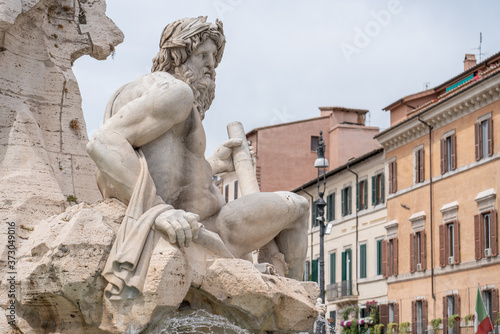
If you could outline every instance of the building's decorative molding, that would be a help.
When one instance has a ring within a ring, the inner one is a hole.
[[[455,201],[444,205],[443,206],[440,210],[443,215],[443,223],[445,224],[452,221],[457,220],[459,204],[457,201]]]
[[[495,207],[496,192],[495,192],[494,188],[491,188],[481,192],[476,196],[474,200],[477,202],[479,212],[484,212],[489,211],[494,209]]]
[[[398,221],[396,220],[392,220],[384,225],[384,227],[386,230],[387,239],[391,239],[397,237],[398,223]]]
[[[412,215],[409,219],[409,220],[412,224],[412,232],[416,232],[423,231],[425,228],[425,223],[426,215],[425,211],[421,211]]]
[[[436,106],[426,111],[422,114],[421,119],[431,125],[435,130],[471,113],[476,111],[483,107],[500,100],[500,76],[495,76],[490,79],[480,83],[463,92],[456,95]],[[380,135],[377,139],[387,152],[391,151],[416,139],[428,134],[428,127],[423,124],[416,118],[403,124],[386,133]]]

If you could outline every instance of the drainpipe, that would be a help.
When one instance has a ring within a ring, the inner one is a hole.
[[[310,249],[311,263],[312,265],[313,253],[313,233],[311,229],[311,234],[310,239],[311,237],[310,245]],[[313,204],[313,196],[304,189],[302,186],[300,190],[302,191],[310,197],[311,201],[311,208]]]
[[[432,133],[433,127],[429,124],[421,119],[419,115],[418,120],[429,128],[429,162],[430,168],[429,166],[430,180],[429,187],[430,209],[430,232],[431,254],[431,292],[434,302],[436,299],[434,292],[434,268],[433,261],[434,257],[433,246],[433,193],[432,188],[433,184],[432,175]]]
[[[358,272],[358,244],[358,208],[356,205],[355,216],[355,220],[356,234],[355,232],[356,240],[356,245],[355,243],[356,251],[355,270],[356,288],[356,292],[357,296],[359,296],[358,283],[358,276],[357,278]],[[348,171],[355,175],[356,179],[356,198],[358,195],[358,174],[351,170],[349,166],[349,161],[346,166]]]

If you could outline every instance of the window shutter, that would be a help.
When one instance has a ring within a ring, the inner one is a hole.
[[[346,281],[347,279],[347,254],[345,250],[343,253],[342,251],[342,268],[341,279],[342,281]]]
[[[389,192],[390,194],[393,193],[393,184],[394,166],[394,161],[388,164],[390,165],[388,167],[389,171],[389,176],[388,180],[389,184]]]
[[[392,188],[392,193],[398,192],[397,191],[397,162],[395,161],[393,161],[393,171]]]
[[[425,163],[424,162],[424,151],[422,148],[419,152],[420,156],[420,177],[419,182],[423,182],[425,180],[424,167]]]
[[[317,215],[317,201],[314,201],[312,204],[312,211],[311,222],[311,226],[312,228],[317,226],[318,224],[316,219]]]
[[[388,305],[386,304],[382,304],[379,306],[380,322],[382,325],[383,323],[386,328],[388,323],[389,318],[389,314]]]
[[[345,201],[346,197],[346,188],[343,188],[341,192],[341,215],[344,216],[346,215],[345,209],[346,205]]]
[[[493,324],[498,317],[499,307],[499,290],[497,289],[493,289],[491,290],[492,300],[492,318],[494,319],[491,319]]]
[[[350,185],[348,188],[348,192],[347,209],[347,214],[351,214],[352,212],[352,188]]]
[[[475,124],[475,157],[476,161],[480,160],[481,158],[482,152],[480,142],[481,142],[481,138],[480,123],[478,122],[476,123]]]
[[[451,135],[451,170],[455,170],[456,168],[457,163],[456,152],[456,137],[455,133]]]
[[[446,241],[445,243],[446,229],[446,225],[442,224],[439,227],[439,239],[440,259],[440,266],[443,267],[446,265],[445,253]]]
[[[488,156],[492,156],[493,154],[493,125],[492,118],[490,118],[487,120],[488,136],[488,144],[487,142],[488,148]]]
[[[496,210],[492,210],[490,211],[491,223],[491,229],[490,227],[491,233],[491,250],[492,256],[494,256],[498,255],[498,236],[497,219],[497,215]]]
[[[349,282],[349,286],[351,286],[352,278],[352,262],[353,264],[352,257],[352,251],[353,250],[349,249],[345,251],[348,256],[350,261],[348,262],[349,268],[348,267],[349,277],[348,275],[347,279],[350,283]],[[349,288],[350,290],[350,287]]]
[[[356,208],[358,212],[361,208],[361,192],[360,190],[361,186],[360,182],[358,182],[356,188]]]
[[[440,161],[441,170],[441,174],[444,174],[446,171],[445,167],[446,169],[445,158],[446,154],[445,150],[446,150],[445,138],[442,138],[440,141],[441,150]]]
[[[384,278],[386,278],[388,277],[387,270],[387,260],[388,256],[387,251],[387,240],[383,240],[382,243],[382,274]]]
[[[481,215],[479,214],[474,216],[474,230],[475,250],[475,259],[478,260],[482,258],[481,243],[481,239],[480,241],[481,236],[480,229],[480,225]]]
[[[421,252],[421,268],[422,270],[426,270],[426,235],[424,231],[422,231],[421,234],[421,246],[420,244]]]
[[[414,248],[415,236],[412,232],[410,235],[409,241],[410,239],[410,272],[413,273],[415,272],[415,250]]]
[[[331,215],[332,199],[331,195],[328,195],[327,198],[327,204],[326,217],[327,221],[331,221],[332,220]]]
[[[384,173],[381,173],[380,178],[380,203],[384,203],[385,201],[385,192],[384,194],[385,188],[385,178]]]
[[[397,276],[398,274],[398,239],[397,237],[393,239],[393,251],[394,249],[393,257],[393,266],[394,270],[393,275]]]
[[[416,305],[416,301],[412,301],[411,303],[412,321],[412,334],[417,334],[417,322]]]
[[[366,270],[367,268],[367,263],[366,259],[367,255],[366,248],[366,244],[362,244],[364,245],[360,245],[359,249],[360,251],[360,270],[359,277],[362,278],[366,278],[367,276]]]
[[[368,201],[368,180],[366,180],[366,182],[365,180],[363,184],[364,186],[364,192],[363,190],[364,198],[364,209],[365,209],[369,206],[367,205]]]
[[[414,165],[415,171],[415,183],[419,183],[420,178],[419,177],[419,155],[420,151],[418,150],[416,151],[415,152],[415,158],[414,156],[415,163],[415,167]]]
[[[457,294],[454,299],[455,304],[454,306],[455,312],[453,313],[460,315],[461,313],[461,300],[459,295]],[[460,321],[457,321],[455,324],[455,334],[460,334]]]
[[[394,317],[394,323],[400,324],[399,323],[399,305],[398,303],[394,303],[393,305]]]
[[[336,253],[330,253],[330,284],[334,284],[336,281]]]
[[[443,334],[447,334],[448,332],[448,296],[444,296],[443,299]]]
[[[372,206],[374,206],[378,204],[377,193],[377,186],[376,182],[377,180],[377,176],[372,176]]]
[[[428,332],[427,331],[428,323],[428,304],[427,300],[423,300],[422,303],[422,328],[424,333]]]
[[[312,260],[311,280],[311,281],[318,282],[318,263],[319,263],[318,259],[313,259],[315,260]]]
[[[454,260],[455,264],[461,263],[460,262],[460,238],[459,225],[458,221],[455,221],[454,224]]]

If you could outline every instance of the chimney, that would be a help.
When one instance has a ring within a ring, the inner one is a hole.
[[[476,59],[474,54],[467,54],[465,55],[464,64],[464,71],[466,71],[476,65]]]

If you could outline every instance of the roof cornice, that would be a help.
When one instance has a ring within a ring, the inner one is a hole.
[[[431,125],[435,130],[454,121],[500,99],[500,71],[494,75],[465,89],[461,92],[447,99],[440,101],[430,108],[413,116],[376,136],[376,138],[386,151],[391,151],[407,143],[428,133],[428,128],[417,119],[419,118]]]

